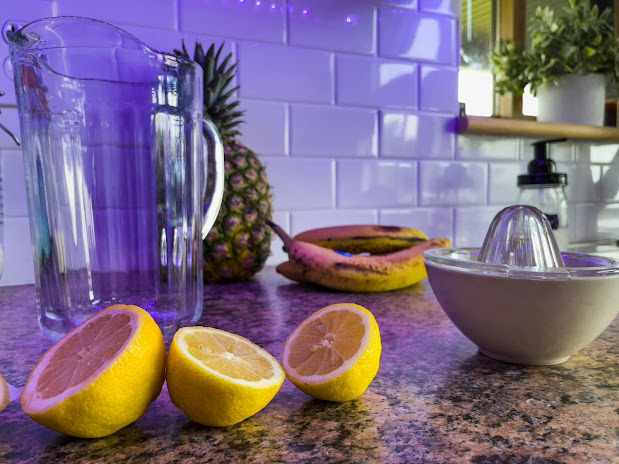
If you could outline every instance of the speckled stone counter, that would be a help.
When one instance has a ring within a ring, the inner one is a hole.
[[[498,362],[483,356],[449,321],[437,303],[427,281],[404,290],[383,294],[358,295],[334,292],[288,282],[271,269],[264,270],[253,282],[205,287],[205,306],[201,324],[221,328],[247,337],[280,359],[284,339],[305,317],[321,307],[338,302],[356,302],[373,311],[382,331],[383,353],[379,373],[362,398],[342,405],[311,399],[287,381],[274,399],[262,412],[235,426],[219,429],[192,424],[170,401],[166,389],[140,420],[107,438],[92,440],[70,438],[48,430],[26,417],[16,400],[0,415],[0,462],[89,462],[112,463],[126,462],[303,463],[417,462],[422,463],[619,463],[619,318],[597,340],[562,365],[550,367],[524,367]],[[51,343],[38,331],[34,286],[0,288],[0,371],[11,384],[22,387],[32,367]]]

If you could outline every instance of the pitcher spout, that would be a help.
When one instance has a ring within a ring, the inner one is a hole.
[[[39,40],[39,37],[35,34],[25,34],[22,29],[16,31],[12,28],[7,31],[7,36],[9,44],[9,50],[11,55],[14,56],[18,54],[23,50],[27,49],[35,42]]]
[[[66,16],[41,19],[30,23],[9,36],[12,63],[15,69],[25,66],[39,69],[41,74],[52,74],[75,81],[79,80],[140,83],[157,83],[159,76],[170,73],[180,75],[184,73],[184,69],[196,67],[195,63],[151,48],[129,33],[113,25],[90,18]]]
[[[62,16],[41,19],[31,22],[16,32],[12,31],[7,34],[12,56],[17,55],[29,50],[41,50],[58,48],[87,47],[98,48],[121,47],[125,49],[150,50],[144,43],[124,30],[105,22],[85,17]]]

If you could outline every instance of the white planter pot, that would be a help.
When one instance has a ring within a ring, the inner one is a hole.
[[[564,76],[565,83],[559,85],[547,84],[539,87],[537,92],[538,102],[538,115],[537,120],[543,122],[555,122],[587,125],[602,126],[604,121],[605,95],[605,76],[601,74],[580,75],[572,74]]]

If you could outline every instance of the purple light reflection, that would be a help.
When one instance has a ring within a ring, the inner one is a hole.
[[[350,15],[346,17],[346,23],[356,25],[358,24],[359,17],[356,15]]]

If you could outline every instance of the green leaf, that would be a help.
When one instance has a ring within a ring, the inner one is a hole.
[[[558,15],[549,7],[537,7],[534,16],[530,21],[531,50],[519,50],[512,42],[500,42],[491,53],[490,60],[495,77],[495,90],[500,93],[506,92],[521,93],[525,86],[530,84],[533,91],[542,84],[562,81],[564,74],[592,72],[606,74],[612,77],[615,83],[619,82],[619,40],[615,35],[613,27],[614,15],[610,9],[606,9],[600,13],[596,6],[591,7],[581,0],[569,0],[568,6],[564,8],[565,14]]]
[[[596,50],[590,47],[586,47],[583,49],[583,53],[585,57],[589,58],[597,54]]]

